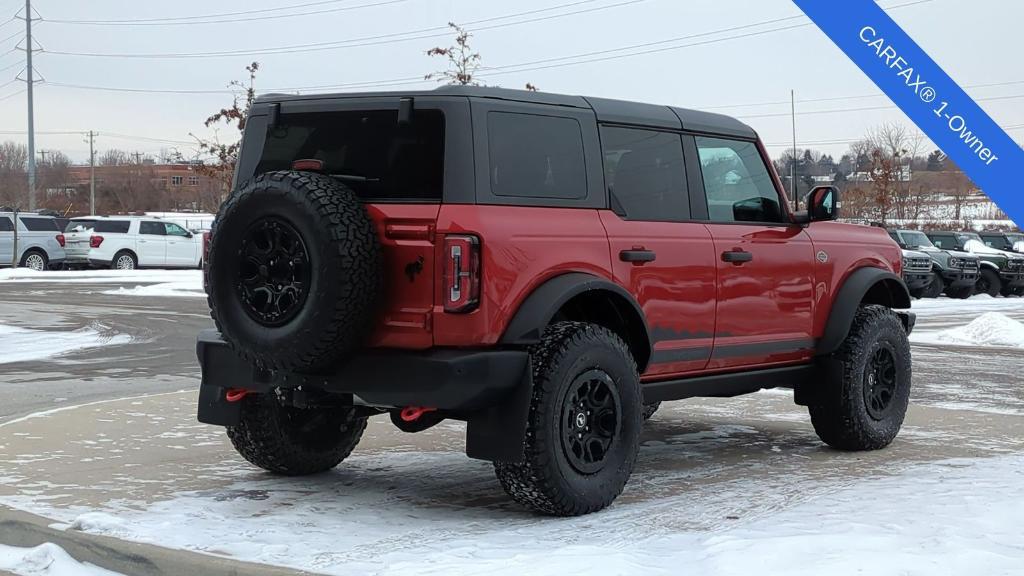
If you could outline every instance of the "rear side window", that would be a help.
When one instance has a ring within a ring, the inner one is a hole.
[[[22,217],[21,220],[27,231],[51,231],[58,232],[60,231],[54,219],[52,218],[44,218]]]
[[[750,142],[697,136],[696,140],[708,204],[709,218],[712,222],[756,222],[771,223],[783,221],[783,211],[781,207],[780,196],[755,144]]]
[[[163,222],[141,221],[139,228],[139,233],[146,235],[165,235],[166,229]]]
[[[66,226],[64,230],[66,232],[76,232],[80,230],[78,229],[84,230],[91,229],[95,227],[96,221],[90,220],[71,220]]]
[[[0,216],[0,232],[13,232],[13,226],[11,218],[7,216]]]
[[[130,221],[114,220],[102,220],[96,222],[94,230],[97,233],[128,233],[130,226]]]
[[[645,130],[610,127],[602,127],[601,136],[607,185],[615,206],[630,220],[663,221],[681,221],[689,218],[689,203],[685,184],[686,178],[681,137],[677,134]]]
[[[581,126],[577,120],[569,118],[500,112],[489,112],[488,119],[489,173],[492,193],[497,196],[557,199],[581,199],[587,196],[586,170]]]
[[[441,201],[443,193],[445,123],[443,113],[436,110],[415,110],[410,126],[398,126],[398,110],[282,114],[278,126],[268,133],[256,174],[279,170],[290,170],[293,160],[314,159],[324,161],[324,171],[342,181],[364,200],[379,201],[418,200]]]

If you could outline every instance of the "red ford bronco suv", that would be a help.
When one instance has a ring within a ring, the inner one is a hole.
[[[914,324],[908,291],[901,278],[901,251],[882,229],[837,223],[838,190],[822,186],[809,195],[809,211],[793,212],[756,132],[733,118],[698,111],[604,99],[475,87],[448,87],[426,92],[260,97],[247,121],[233,191],[218,213],[205,262],[207,297],[217,329],[199,335],[198,354],[202,372],[198,420],[227,427],[228,436],[244,459],[275,474],[300,475],[330,470],[351,454],[371,416],[388,413],[398,429],[417,433],[445,419],[465,420],[467,456],[493,461],[499,482],[513,499],[544,514],[575,515],[601,510],[621,493],[635,465],[643,419],[663,401],[702,396],[728,397],[772,387],[793,388],[823,442],[842,450],[873,450],[889,445],[902,425],[911,389],[911,359],[907,336]]]

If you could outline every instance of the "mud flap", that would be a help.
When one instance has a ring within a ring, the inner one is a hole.
[[[207,385],[201,385],[198,403],[198,421],[202,423],[223,426],[235,426],[239,423],[241,402],[227,402],[226,397],[226,389],[217,386]]]
[[[841,382],[843,375],[843,366],[842,362],[830,355],[816,357],[815,359],[813,375],[809,378],[804,379],[794,386],[794,403],[801,406],[809,406],[819,400],[828,391],[824,388],[831,382]]]
[[[524,457],[524,445],[532,397],[532,366],[528,363],[520,384],[501,401],[488,408],[471,413],[467,419],[466,455],[471,458],[497,462],[521,462]]]

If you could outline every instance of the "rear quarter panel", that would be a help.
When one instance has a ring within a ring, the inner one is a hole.
[[[807,227],[807,232],[811,238],[816,255],[814,269],[814,321],[813,334],[816,339],[823,335],[835,296],[845,281],[855,270],[866,267],[880,268],[900,276],[902,261],[901,250],[882,228],[832,222],[818,222]]]
[[[482,278],[480,306],[470,314],[446,314],[440,302],[442,275],[438,269],[435,273],[435,344],[439,346],[482,346],[496,343],[525,298],[542,283],[556,276],[571,272],[583,272],[607,279],[612,278],[608,240],[597,209],[552,208],[447,204],[442,207],[438,219],[438,233],[473,233],[480,237],[482,254]],[[443,257],[443,247],[439,238],[436,256],[439,262]]]

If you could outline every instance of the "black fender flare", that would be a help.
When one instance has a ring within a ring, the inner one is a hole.
[[[506,328],[500,341],[502,345],[524,346],[538,343],[541,339],[542,332],[562,306],[576,296],[591,291],[605,291],[615,295],[628,304],[628,310],[634,315],[631,319],[643,327],[643,342],[634,341],[632,345],[640,345],[641,349],[635,351],[642,372],[651,353],[651,338],[646,319],[640,306],[629,292],[619,285],[609,280],[585,273],[573,272],[557,276],[546,281],[535,289],[521,304]]]
[[[869,291],[879,284],[883,285],[890,298],[889,306],[894,309],[909,309],[911,305],[911,297],[905,283],[902,278],[888,271],[879,268],[865,267],[856,270],[848,277],[836,294],[822,337],[817,344],[816,351],[817,355],[827,355],[838,349],[848,334],[859,306]]]

